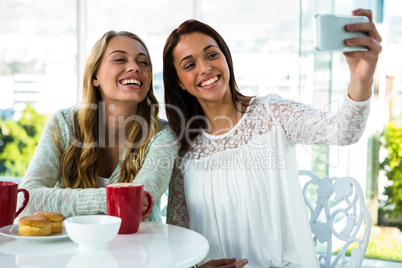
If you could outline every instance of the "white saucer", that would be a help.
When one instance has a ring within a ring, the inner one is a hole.
[[[8,237],[22,240],[39,241],[49,241],[58,240],[66,238],[68,238],[68,236],[64,228],[63,228],[62,232],[49,235],[50,236],[22,236],[18,234],[18,224],[15,224],[6,226],[0,228],[0,235],[2,235]]]

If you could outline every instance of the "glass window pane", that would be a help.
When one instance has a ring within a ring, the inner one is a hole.
[[[249,1],[237,1],[223,0],[219,1],[203,0],[201,8],[202,12],[201,20],[216,29],[226,41],[232,53],[237,84],[242,92],[247,95],[266,95],[270,93],[277,93],[283,96],[298,96],[298,42],[299,0],[279,1],[273,2],[262,0],[253,1],[251,5]]]
[[[34,108],[40,112],[51,113],[57,109],[69,106],[76,102],[76,68],[75,64],[76,50],[76,16],[75,1],[62,0],[58,1],[46,0],[37,1],[23,0],[14,0],[12,1],[0,1],[0,83],[2,94],[5,94],[6,98],[1,98],[0,105],[0,110],[5,110],[5,117],[9,117],[13,114],[14,119],[18,119],[27,102],[32,103]]]

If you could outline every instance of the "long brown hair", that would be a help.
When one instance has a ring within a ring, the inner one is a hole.
[[[226,43],[219,33],[207,24],[192,19],[184,22],[168,36],[163,52],[163,71],[164,89],[166,108],[166,112],[169,123],[172,129],[179,138],[182,145],[182,150],[187,150],[190,146],[191,140],[196,137],[204,126],[205,121],[201,119],[199,120],[193,120],[204,116],[204,111],[196,98],[185,90],[181,89],[177,72],[174,65],[174,59],[173,54],[174,50],[180,41],[183,35],[191,34],[195,32],[207,35],[214,39],[225,56],[230,73],[229,84],[233,103],[237,108],[240,103],[241,108],[240,111],[244,111],[243,107],[247,106],[248,101],[250,98],[245,96],[240,93],[235,79],[232,59],[230,51]],[[190,128],[192,131],[184,136]],[[188,134],[190,140],[186,139]]]
[[[61,172],[65,186],[71,188],[98,188],[98,166],[99,144],[99,115],[101,107],[101,96],[98,88],[93,85],[93,79],[99,68],[106,48],[112,38],[119,36],[124,36],[132,38],[141,43],[147,52],[151,74],[151,81],[149,90],[144,100],[138,104],[137,116],[145,120],[147,124],[148,128],[144,129],[138,121],[133,122],[127,144],[128,149],[123,160],[120,162],[120,171],[110,180],[114,181],[119,174],[122,182],[132,182],[138,173],[144,160],[146,148],[153,136],[157,133],[159,128],[158,121],[158,103],[153,93],[152,65],[148,50],[144,42],[136,35],[132,33],[123,31],[119,32],[109,31],[102,36],[96,43],[90,53],[86,62],[83,80],[83,103],[85,107],[77,110],[74,114],[75,136],[75,140],[68,145],[66,149],[61,151]],[[136,147],[130,146],[132,144],[140,144]],[[88,108],[89,105],[96,108]]]

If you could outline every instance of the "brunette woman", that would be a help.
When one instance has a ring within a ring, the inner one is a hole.
[[[371,22],[347,26],[348,31],[362,31],[367,33],[367,37],[350,39],[345,42],[351,46],[366,46],[368,51],[344,53],[350,69],[351,78],[349,86],[345,93],[345,99],[338,113],[324,113],[307,105],[273,95],[261,97],[248,97],[241,94],[236,83],[230,51],[222,37],[210,26],[195,20],[186,21],[171,33],[166,42],[163,55],[166,111],[170,126],[179,138],[182,145],[177,167],[174,171],[169,190],[168,223],[191,228],[206,237],[209,242],[210,250],[201,267],[242,267],[248,262],[247,267],[301,267],[306,268],[319,267],[314,248],[299,181],[295,144],[327,144],[348,145],[357,142],[363,133],[369,112],[373,76],[381,48],[380,43],[381,39],[372,21],[371,11],[359,9],[352,14],[367,16]],[[249,61],[250,69],[254,64]]]

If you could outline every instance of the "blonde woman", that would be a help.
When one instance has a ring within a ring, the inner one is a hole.
[[[83,84],[83,104],[58,111],[49,121],[42,135],[35,153],[23,180],[21,186],[30,192],[30,200],[28,206],[20,216],[29,215],[39,211],[51,211],[61,213],[64,217],[87,214],[107,214],[105,184],[119,182],[140,182],[144,184],[144,189],[152,195],[154,206],[148,220],[161,221],[160,198],[166,189],[170,179],[172,168],[179,146],[175,141],[175,136],[167,124],[158,118],[158,103],[153,93],[152,66],[148,50],[144,42],[137,35],[127,32],[118,32],[110,31],[103,35],[94,46],[86,63]]]

